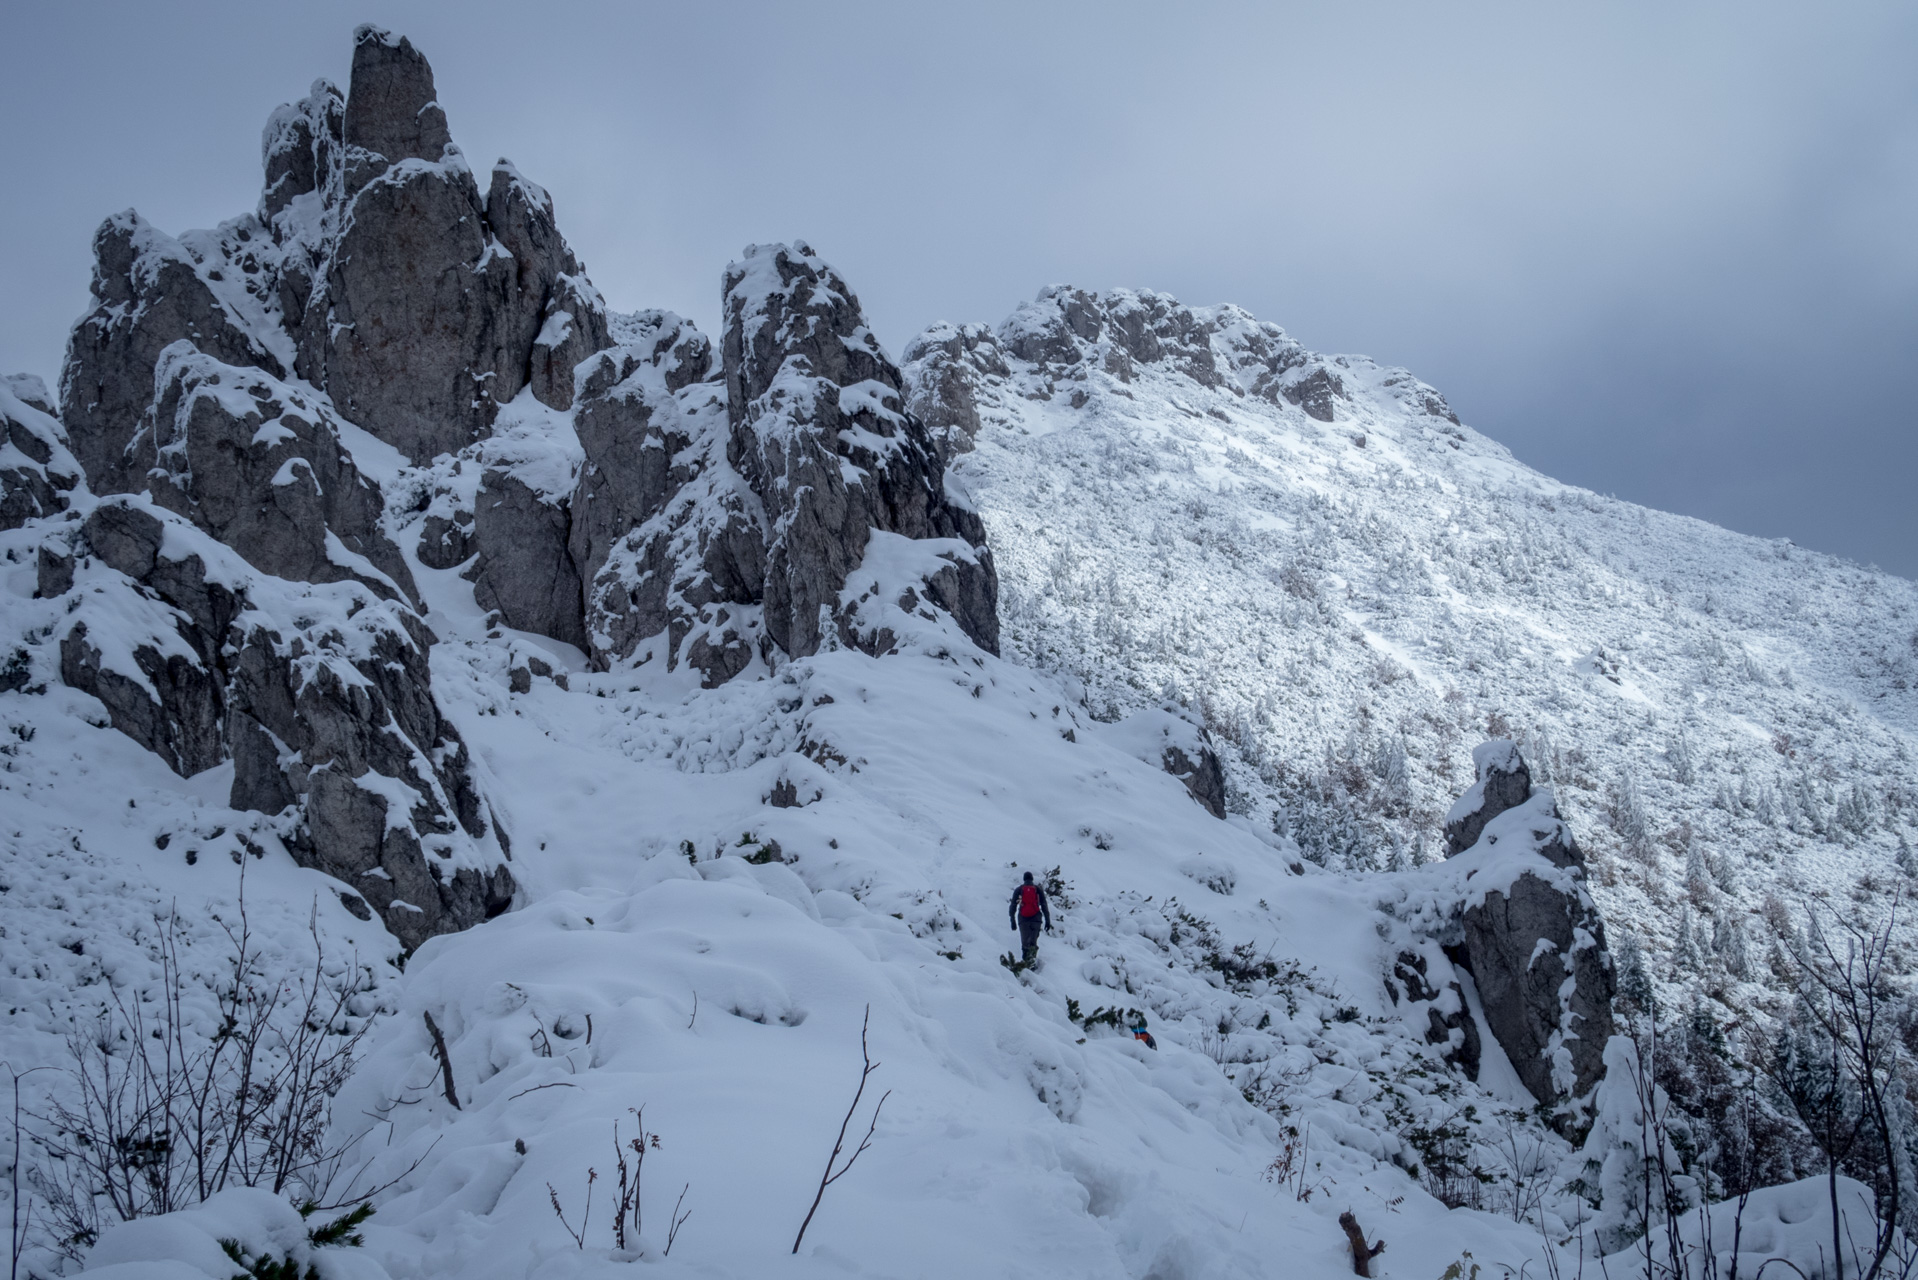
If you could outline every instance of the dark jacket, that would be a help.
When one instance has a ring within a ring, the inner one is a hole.
[[[1023,883],[1013,890],[1009,904],[1009,923],[1016,928],[1019,920],[1019,910],[1021,891],[1028,887],[1034,888],[1038,896],[1038,902],[1045,928],[1050,929],[1052,925],[1047,897],[1043,888],[1035,883],[1029,886]]]

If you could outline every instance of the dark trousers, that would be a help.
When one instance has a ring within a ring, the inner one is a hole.
[[[1042,916],[1035,915],[1030,917],[1020,917],[1018,923],[1023,952],[1023,959],[1029,963],[1036,957],[1039,937],[1042,925]]]

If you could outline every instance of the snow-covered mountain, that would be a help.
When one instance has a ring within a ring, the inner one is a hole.
[[[1892,575],[1583,491],[1539,475],[1460,421],[1433,387],[1362,357],[1317,355],[1236,307],[1190,308],[1158,293],[1049,288],[998,326],[935,326],[906,350],[914,410],[945,433],[955,477],[979,503],[998,562],[1006,653],[1082,683],[1091,714],[1112,720],[1170,697],[1200,709],[1228,765],[1233,811],[1298,838],[1307,857],[1337,868],[1399,868],[1442,856],[1441,819],[1471,779],[1468,748],[1484,738],[1514,738],[1578,828],[1608,922],[1638,934],[1662,985],[1708,992],[1732,1021],[1770,985],[1757,915],[1767,899],[1883,905],[1917,876],[1918,586]]]
[[[333,1278],[659,1275],[1203,1277],[1350,1274],[1347,1211],[1387,1276],[1559,1264],[1629,1243],[1635,1096],[1612,1060],[1613,931],[1673,1000],[1719,1000],[1724,1022],[1770,1017],[1778,997],[1757,924],[1822,894],[1871,906],[1910,873],[1913,587],[1903,581],[1566,488],[1522,468],[1408,373],[1312,354],[1242,311],[1052,288],[997,329],[935,327],[892,363],[847,281],[807,244],[751,246],[721,275],[722,334],[662,312],[611,313],[559,232],[552,197],[502,160],[483,185],[454,145],[424,57],[404,38],[362,27],[348,93],[323,82],[268,120],[260,207],[212,231],[168,236],[127,210],[98,231],[92,309],[75,327],[57,399],[26,376],[0,385],[1,1057],[23,1077],[9,1206],[29,1216],[23,1274],[216,1278],[284,1258]],[[140,1070],[242,1043],[273,1073],[336,1050],[351,1069],[238,1093],[260,1109],[225,1140],[148,1097]],[[1775,1255],[1815,1271],[1832,1201],[1788,1185],[1752,1201],[1747,1267]],[[1047,888],[1056,925],[1035,968],[1018,962],[1007,897],[1026,871]],[[330,1158],[223,1185],[186,1157],[234,1144]],[[363,1245],[308,1232],[371,1192]]]

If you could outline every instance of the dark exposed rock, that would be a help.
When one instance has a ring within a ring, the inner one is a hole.
[[[417,465],[487,436],[499,411],[530,384],[538,399],[557,409],[571,405],[573,364],[609,343],[604,306],[554,225],[551,199],[502,160],[484,196],[449,135],[426,61],[408,41],[376,28],[362,28],[356,38],[353,76],[343,113],[343,175],[333,199],[337,225],[314,250],[324,257],[299,322],[299,373],[328,392],[344,417],[401,449]],[[300,134],[322,134],[324,103],[312,98],[298,108],[282,108],[286,151],[298,151]]]
[[[1332,422],[1335,416],[1334,409],[1336,401],[1347,398],[1342,380],[1323,366],[1300,379],[1282,386],[1281,393],[1286,400],[1302,409],[1308,416],[1323,422]]]
[[[1397,953],[1391,978],[1386,983],[1386,989],[1394,1004],[1398,1004],[1401,985],[1408,1001],[1413,1004],[1428,1003],[1425,1039],[1429,1044],[1445,1046],[1443,1058],[1473,1081],[1478,1080],[1482,1051],[1476,1020],[1471,1015],[1462,985],[1458,980],[1444,981],[1443,989],[1428,975],[1428,958],[1416,951],[1404,950]]]
[[[1216,818],[1226,818],[1226,793],[1223,769],[1219,758],[1207,742],[1199,748],[1196,761],[1177,744],[1165,747],[1162,765],[1165,770],[1182,780],[1193,797]]]
[[[61,641],[61,678],[67,685],[98,698],[107,710],[112,726],[161,757],[177,773],[188,777],[219,764],[224,756],[222,730],[225,709],[218,680],[183,643],[166,652],[151,643],[139,644],[131,653],[141,679],[102,665],[102,651],[90,642],[86,622],[76,623]]]
[[[469,926],[501,908],[515,890],[505,867],[477,868],[470,852],[488,830],[464,745],[433,701],[427,655],[431,637],[403,600],[378,595],[353,579],[302,587],[257,574],[177,516],[136,498],[98,502],[80,528],[79,546],[97,562],[62,646],[62,678],[104,702],[113,724],[187,775],[232,758],[235,767],[230,804],[292,817],[282,832],[297,861],[337,875],[367,899],[396,937],[410,947],[432,934]],[[89,627],[94,618],[109,619],[120,654],[108,655]]]
[[[264,179],[260,208],[261,220],[270,226],[303,195],[323,196],[339,167],[344,129],[344,97],[334,85],[322,78],[313,83],[308,99],[276,108],[263,133],[262,151]],[[284,312],[296,316],[303,310],[303,300],[300,305]]]
[[[428,567],[441,570],[455,568],[473,556],[472,535],[474,516],[471,511],[461,508],[453,511],[450,515],[429,514],[424,521],[417,549],[418,559]]]
[[[509,346],[512,335],[525,329],[511,255],[495,251],[472,173],[456,155],[443,163],[397,165],[360,189],[346,210],[341,231],[306,309],[300,336],[299,373],[327,391],[344,417],[399,448],[416,464],[461,448],[487,433],[497,412],[524,384],[526,354]]]
[[[1532,790],[1529,770],[1515,744],[1508,740],[1493,740],[1473,749],[1476,782],[1449,810],[1444,828],[1447,842],[1446,856],[1450,857],[1476,845],[1487,822],[1530,798]]]
[[[430,65],[406,38],[369,24],[355,30],[350,94],[344,108],[344,143],[350,151],[345,165],[348,198],[389,166],[412,158],[438,163],[451,143],[445,113],[438,103]]]
[[[36,598],[48,599],[61,596],[71,589],[74,577],[75,557],[50,538],[38,547],[36,553]]]
[[[997,653],[996,579],[978,515],[947,499],[942,467],[923,424],[904,411],[901,377],[866,326],[857,300],[841,278],[803,243],[751,247],[725,273],[723,358],[731,432],[727,455],[763,504],[770,529],[764,596],[764,628],[776,644],[796,657],[817,651],[825,620],[837,617],[840,591],[863,557],[872,530],[894,533],[909,539],[955,538],[976,551],[925,588],[981,648]]]
[[[472,543],[479,557],[469,573],[475,583],[475,600],[483,610],[498,611],[505,624],[586,648],[580,578],[569,549],[570,515],[563,499],[550,499],[509,470],[488,468],[484,473],[475,503]]]
[[[110,622],[95,639],[83,614],[61,640],[61,678],[65,684],[97,697],[106,707],[113,726],[161,757],[176,773],[190,777],[224,760],[225,687],[218,668],[222,640],[241,603],[223,584],[207,581],[205,564],[197,555],[174,559],[160,554],[166,538],[163,523],[154,513],[120,503],[104,503],[95,509],[81,528],[81,543],[108,566],[150,587],[164,604],[142,637],[116,635]],[[110,661],[101,644],[127,647],[130,651]]]
[[[1056,374],[1072,375],[1091,368],[1103,371],[1124,384],[1134,380],[1138,364],[1161,365],[1209,387],[1224,382],[1211,342],[1217,321],[1164,295],[1147,291],[1116,290],[1102,294],[1063,285],[1043,289],[1034,302],[1021,307],[999,327],[998,341],[1006,351],[1021,360],[1050,367]]]
[[[726,456],[730,431],[723,384],[713,380],[710,342],[687,322],[669,313],[650,312],[628,317],[624,345],[581,367],[576,424],[584,461],[573,503],[573,553],[587,583],[586,624],[592,661],[600,668],[631,658],[641,645],[664,633],[668,669],[684,662],[701,671],[703,684],[714,687],[747,668],[763,634],[757,622],[767,568],[763,508]]]
[[[18,528],[29,520],[55,514],[67,507],[67,496],[81,479],[79,466],[68,449],[65,433],[51,412],[45,388],[38,378],[27,375],[12,375],[0,383],[0,530]]]
[[[509,351],[528,351],[527,379],[536,398],[549,407],[563,410],[571,406],[574,393],[574,368],[581,360],[611,345],[604,303],[555,226],[552,200],[545,190],[526,180],[503,158],[493,170],[487,201],[487,223],[515,263],[517,296],[527,302],[513,313],[519,328],[508,336]]]
[[[1548,789],[1532,793],[1527,769],[1510,742],[1489,743],[1474,753],[1480,772],[1477,802],[1470,793],[1455,810],[1447,832],[1464,832],[1463,819],[1477,817],[1477,840],[1445,865],[1463,872],[1464,904],[1458,921],[1464,962],[1477,985],[1485,1020],[1528,1089],[1543,1103],[1557,1104],[1586,1095],[1603,1073],[1603,1049],[1613,1030],[1611,1007],[1615,981],[1601,918],[1585,886],[1584,860]]]
[[[403,557],[379,527],[384,504],[378,487],[361,475],[345,449],[326,405],[258,371],[223,366],[181,342],[165,350],[156,373],[157,395],[147,424],[157,447],[147,486],[157,502],[187,517],[266,573],[292,580],[320,583],[354,578],[381,592],[415,597],[414,587]]]
[[[925,424],[943,463],[950,463],[954,456],[972,450],[981,425],[980,403],[993,379],[1007,379],[1011,372],[994,334],[987,326],[939,324],[920,335],[905,349],[903,371],[907,383],[908,409]]]
[[[95,493],[136,491],[143,486],[151,451],[128,453],[154,393],[153,374],[163,350],[184,339],[209,356],[229,365],[256,366],[277,376],[285,373],[281,356],[291,350],[281,341],[275,351],[276,326],[267,319],[259,300],[216,262],[151,227],[130,209],[106,220],[94,235],[93,308],[73,329],[61,378],[61,418],[74,453]]]
[[[701,424],[685,411],[679,398],[684,389],[706,380],[712,372],[711,342],[689,323],[670,313],[650,312],[631,317],[633,342],[603,354],[580,372],[580,400],[574,423],[585,460],[573,504],[572,550],[584,578],[590,582],[604,566],[617,540],[661,514],[676,491],[695,477],[691,459],[680,460]]]

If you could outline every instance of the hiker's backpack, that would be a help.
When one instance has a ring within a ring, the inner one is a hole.
[[[1019,916],[1027,918],[1041,915],[1040,892],[1036,885],[1024,884],[1019,889]]]

